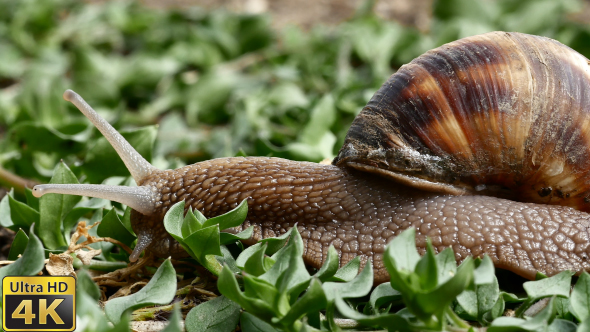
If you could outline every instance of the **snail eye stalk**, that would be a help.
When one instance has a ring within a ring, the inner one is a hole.
[[[52,193],[84,196],[100,198],[106,199],[124,204],[145,215],[149,215],[153,213],[155,205],[155,199],[150,187],[144,186],[133,187],[123,186],[100,185],[84,184],[45,184],[38,185],[33,188],[32,192],[35,197],[40,197],[46,194]]]
[[[92,123],[105,137],[121,158],[134,179],[139,184],[150,175],[158,170],[143,158],[108,122],[98,115],[94,109],[80,96],[72,90],[66,90],[62,97],[76,106]]]
[[[45,194],[50,193],[78,195],[108,199],[122,203],[143,214],[148,215],[153,213],[155,206],[155,199],[151,187],[145,186],[132,187],[83,184],[47,184],[43,185],[38,185],[33,188],[33,196],[40,197]],[[63,96],[64,99],[73,103],[94,125],[103,135],[118,153],[137,184],[143,182],[147,177],[156,172],[161,171],[154,167],[148,162],[105,120],[96,113],[96,112],[85,100],[72,90],[66,90]]]

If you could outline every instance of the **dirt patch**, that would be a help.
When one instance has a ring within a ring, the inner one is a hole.
[[[270,13],[273,27],[279,29],[288,25],[296,25],[306,29],[318,24],[335,25],[352,17],[357,9],[364,4],[367,0],[300,0],[296,1],[286,0],[169,0],[165,1],[157,0],[138,0],[144,5],[154,8],[172,7],[183,8],[194,6],[198,6],[209,9],[224,8],[231,11],[245,13]],[[396,21],[404,25],[414,27],[424,32],[428,31],[431,25],[433,0],[382,0],[375,2],[373,9],[376,14],[384,19]],[[583,0],[581,10],[577,13],[571,15],[572,19],[584,24],[590,23],[590,0]],[[86,0],[90,2],[102,2],[108,0]]]
[[[250,13],[271,13],[273,26],[279,29],[285,26],[294,24],[303,28],[308,28],[319,23],[329,25],[337,24],[352,17],[357,9],[364,4],[366,0],[300,0],[296,1],[286,0],[170,0],[166,1],[152,0],[140,0],[146,5],[152,7],[186,7],[195,5],[207,8],[225,8],[232,11]],[[408,26],[413,26],[425,31],[430,27],[432,0],[389,0],[387,1],[377,1],[373,8],[376,14],[388,20],[394,20]]]
[[[571,16],[572,19],[581,23],[586,24],[590,24],[590,0],[584,0],[583,5],[581,11],[572,15]]]

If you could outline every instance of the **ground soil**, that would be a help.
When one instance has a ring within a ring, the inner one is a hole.
[[[292,23],[303,28],[308,28],[318,23],[330,25],[339,23],[351,17],[354,13],[366,0],[232,0],[139,0],[150,7],[185,7],[197,5],[206,8],[223,8],[237,12],[256,13],[270,13],[274,27],[279,28]],[[424,32],[429,30],[430,26],[433,0],[374,0],[375,4],[373,8],[377,15],[389,20],[394,20],[404,25],[415,27]],[[577,21],[590,24],[590,0],[584,0],[581,11],[571,16]]]
[[[287,25],[297,25],[303,28],[308,28],[317,24],[333,25],[348,19],[354,14],[356,9],[362,6],[367,0],[299,0],[295,1],[289,0],[169,0],[165,1],[157,0],[139,0],[149,7],[185,7],[197,5],[206,8],[224,8],[235,12],[256,13],[270,13],[273,26],[279,29]],[[397,21],[405,25],[416,27],[425,32],[430,26],[432,0],[382,0],[375,2],[373,9],[380,16],[386,19]]]

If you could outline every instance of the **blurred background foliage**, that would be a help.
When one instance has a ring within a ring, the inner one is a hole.
[[[335,26],[318,25],[306,31],[293,25],[274,30],[269,16],[240,14],[221,10],[207,11],[196,8],[172,9],[152,9],[133,2],[119,1],[91,4],[73,0],[0,0],[0,167],[22,177],[43,182],[49,179],[57,162],[62,158],[82,180],[98,183],[111,176],[128,175],[118,158],[98,133],[80,113],[62,99],[64,89],[72,89],[79,93],[159,168],[172,168],[206,159],[237,155],[273,155],[292,159],[317,161],[333,157],[340,147],[351,121],[380,85],[398,68],[429,49],[466,36],[497,30],[516,31],[547,36],[558,40],[590,57],[590,25],[572,18],[572,14],[580,11],[583,3],[577,0],[439,0],[434,2],[429,29],[425,31],[380,18],[374,14],[374,2],[366,1],[352,18]]]

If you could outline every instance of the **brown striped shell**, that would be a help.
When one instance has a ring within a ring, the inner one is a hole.
[[[479,193],[530,202],[571,206],[584,211],[590,211],[590,60],[570,48],[552,39],[518,33],[493,32],[459,40],[432,50],[401,67],[376,93],[352,124],[342,148],[333,163],[377,173],[404,183],[431,190],[454,193]]]

